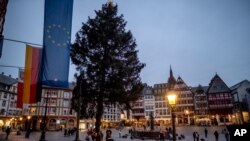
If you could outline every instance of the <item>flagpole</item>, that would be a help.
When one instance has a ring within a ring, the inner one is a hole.
[[[40,140],[38,141],[46,141],[45,137],[46,129],[46,122],[47,114],[48,100],[48,92],[46,97],[45,104],[45,111],[43,119],[42,131]]]

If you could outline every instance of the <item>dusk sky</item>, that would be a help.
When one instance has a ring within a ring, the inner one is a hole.
[[[250,0],[114,0],[118,5],[119,14],[123,14],[127,24],[126,29],[132,32],[138,46],[140,61],[146,63],[146,67],[142,70],[141,74],[142,82],[152,85],[158,83],[166,83],[169,76],[170,64],[175,77],[181,76],[188,86],[193,86],[202,85],[207,86],[212,78],[217,73],[229,87],[245,79],[250,80]],[[44,0],[9,0],[3,33],[6,38],[28,42],[42,45],[43,37],[44,5]],[[75,39],[75,34],[87,20],[89,15],[93,19],[95,15],[94,10],[99,10],[107,0],[74,0],[72,28],[72,44]],[[0,60],[0,65],[7,65],[24,67],[25,51],[25,44],[11,42],[5,40],[3,48],[2,57]],[[15,79],[18,75],[18,68],[6,68],[0,67],[0,72],[4,72],[7,75],[12,75]],[[69,81],[73,81],[74,67],[72,64],[70,67]]]

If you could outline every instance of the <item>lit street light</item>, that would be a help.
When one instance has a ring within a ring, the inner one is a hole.
[[[171,108],[172,121],[173,135],[172,133],[173,137],[173,141],[176,141],[176,135],[175,124],[175,120],[174,107],[176,104],[176,99],[177,97],[175,92],[173,91],[169,91],[171,92],[168,92],[167,96],[168,102]]]
[[[27,119],[28,120],[27,125],[27,131],[25,137],[28,138],[29,138],[30,132],[31,121],[30,123],[31,116],[28,116]]]
[[[188,117],[188,125],[190,125],[190,119],[189,114],[189,110],[185,110],[185,113]]]

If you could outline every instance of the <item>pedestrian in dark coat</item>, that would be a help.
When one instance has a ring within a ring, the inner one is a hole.
[[[199,141],[199,135],[197,131],[196,134],[196,141]]]
[[[5,133],[6,131],[6,138],[5,139],[7,140],[9,135],[11,131],[11,128],[9,127],[7,127]]]
[[[193,132],[193,137],[194,141],[195,141],[196,137],[196,132]]]
[[[214,133],[216,141],[218,141],[219,137],[219,132],[218,134],[217,129]]]
[[[229,141],[229,132],[227,130],[225,133],[225,137],[226,141]]]
[[[204,133],[205,131],[205,137],[207,138],[208,131],[205,127]]]
[[[160,141],[164,141],[164,135],[163,131],[160,131]]]
[[[68,136],[67,135],[67,131],[68,132],[66,128],[65,127],[64,133],[64,137]]]

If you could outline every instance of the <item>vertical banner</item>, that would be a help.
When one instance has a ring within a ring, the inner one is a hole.
[[[23,99],[23,103],[27,104],[34,103],[36,102],[37,98],[37,89],[38,79],[40,67],[40,62],[41,58],[42,50],[43,49],[35,47],[28,45],[26,45],[26,49],[25,64],[24,74]]]
[[[17,93],[17,107],[19,108],[23,108],[23,88],[24,74],[24,69],[19,69],[18,81],[18,85],[17,88],[18,86]]]
[[[73,0],[45,0],[45,9],[44,30],[43,44],[44,44],[43,50],[42,83],[44,85],[59,87],[68,87],[69,62],[70,60],[70,46],[71,32],[72,16],[73,4]]]
[[[5,17],[7,9],[8,0],[0,0],[0,57],[1,59],[3,44],[3,38],[4,40],[3,31],[5,19]]]

